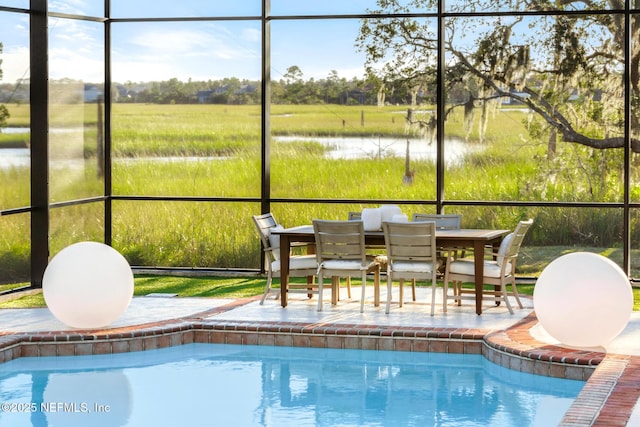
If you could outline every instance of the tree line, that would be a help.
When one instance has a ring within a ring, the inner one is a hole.
[[[114,103],[194,104],[198,103],[239,105],[261,103],[262,86],[260,81],[231,77],[218,80],[196,81],[189,79],[185,81],[175,78],[163,81],[113,83],[112,96]],[[301,68],[295,65],[288,68],[282,79],[271,81],[271,102],[277,104],[316,104],[369,105],[376,104],[379,83],[375,79],[359,78],[348,79],[339,77],[338,72],[333,69],[325,79],[305,79]],[[70,79],[50,80],[50,90],[51,98],[69,103],[96,102],[96,93],[101,94],[104,90],[104,84],[87,83]],[[25,79],[15,84],[0,83],[0,103],[29,103],[29,80]],[[411,102],[412,96],[410,88],[402,83],[388,85],[387,103],[406,104]]]

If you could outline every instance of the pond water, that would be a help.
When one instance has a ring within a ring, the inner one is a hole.
[[[411,160],[436,161],[437,152],[436,143],[430,143],[423,139],[392,138],[380,137],[376,138],[368,137],[312,137],[290,136],[274,136],[274,141],[287,143],[304,142],[316,142],[328,149],[327,157],[337,159],[354,159],[387,157],[391,156],[404,158],[407,150],[407,140],[409,143],[409,154]],[[483,145],[466,143],[459,139],[445,139],[444,146],[446,163],[451,164],[460,161],[465,154],[480,151],[484,149]]]
[[[30,129],[29,128],[15,127],[3,127],[5,128],[1,128],[0,133],[13,134],[20,134],[24,133],[26,134],[30,133]]]
[[[0,364],[0,426],[188,426],[212,425],[231,426],[459,426],[476,427],[494,425],[510,427],[557,425],[584,385],[582,381],[546,377],[514,371],[493,364],[480,355],[353,350],[213,344],[191,344],[182,346],[141,352],[93,356],[21,358]]]
[[[5,127],[0,129],[0,133],[11,134],[30,134],[30,128],[22,127]],[[83,128],[55,128],[51,127],[53,128],[49,128],[49,133],[52,134],[79,133],[84,132]]]
[[[333,159],[372,159],[391,156],[404,158],[407,147],[407,138],[331,137],[275,136],[274,141],[283,143],[314,142],[321,144],[326,148],[326,157]],[[445,160],[447,164],[452,164],[460,161],[465,154],[483,150],[484,146],[477,144],[470,144],[458,139],[446,139],[445,144]],[[0,169],[15,167],[28,167],[30,163],[29,148],[11,148],[9,149],[0,149]],[[436,161],[436,144],[419,139],[410,139],[409,144],[410,160]],[[118,159],[114,159],[114,162],[125,162],[129,163],[140,161],[150,162],[197,161],[216,161],[225,160],[227,157],[218,157],[204,156],[200,157],[190,156],[175,156],[171,157],[159,156],[157,157],[142,157]]]
[[[6,148],[0,150],[0,169],[7,169],[15,167],[30,167],[30,150],[26,148]]]

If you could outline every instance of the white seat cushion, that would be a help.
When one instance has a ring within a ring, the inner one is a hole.
[[[463,275],[475,276],[475,266],[473,260],[459,260],[451,262],[450,267],[450,273],[465,274]],[[500,278],[500,267],[496,261],[484,261],[484,276],[489,277],[496,278]],[[508,275],[511,271],[510,267],[510,263],[508,263],[505,271]]]
[[[302,255],[298,256],[290,256],[290,270],[313,269],[317,269],[317,260],[315,255]],[[281,265],[280,260],[276,260],[272,262],[271,267],[274,272],[280,271]]]
[[[322,266],[327,269],[331,269],[354,270],[362,270],[367,268],[369,266],[362,266],[361,262],[357,260],[327,260],[322,263]]]
[[[433,267],[432,263],[424,262],[397,261],[392,264],[392,271],[401,272],[431,273],[433,271]]]

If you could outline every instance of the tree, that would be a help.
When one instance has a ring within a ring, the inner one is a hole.
[[[0,129],[7,126],[7,121],[10,116],[9,112],[7,108],[4,104],[0,104]],[[0,60],[0,81],[1,81],[3,77],[2,64],[3,61],[1,57]],[[0,43],[0,55],[2,54],[3,50],[3,45],[1,41]]]
[[[284,101],[293,104],[301,104],[302,93],[304,88],[303,73],[299,67],[295,65],[288,67],[286,72],[283,76],[284,84]]]
[[[445,19],[443,46],[446,52],[444,81],[448,105],[445,117],[455,108],[465,108],[466,115],[482,108],[481,125],[486,122],[490,108],[507,99],[521,103],[537,114],[544,125],[552,148],[556,133],[563,141],[597,149],[624,148],[624,128],[623,81],[625,36],[632,40],[630,56],[631,72],[631,149],[640,153],[640,101],[638,95],[640,88],[640,22],[633,19],[630,36],[625,34],[624,15],[609,14],[562,15],[566,11],[579,11],[588,8],[624,10],[624,3],[616,0],[588,2],[573,0],[554,2],[543,0],[474,0],[449,7],[452,12],[464,12],[508,10],[542,12],[540,16],[455,16]],[[393,14],[409,13],[417,8],[433,10],[436,0],[416,0],[409,2],[411,9],[402,0],[377,0],[378,10],[372,12],[381,16],[363,20],[355,45],[366,54],[366,68],[369,74],[374,74],[388,87],[391,82],[400,82],[412,88],[421,87],[433,88],[438,44],[436,20],[389,16]]]
[[[346,102],[346,99],[343,99],[345,92],[348,92],[346,79],[340,78],[336,70],[331,70],[327,78],[324,82],[324,95],[325,103],[340,103],[341,100]]]

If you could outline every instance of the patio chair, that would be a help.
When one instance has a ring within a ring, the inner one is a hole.
[[[387,297],[385,313],[389,313],[392,299],[392,280],[399,280],[399,306],[402,307],[404,298],[403,294],[404,280],[408,279],[412,280],[413,299],[415,301],[415,280],[430,280],[432,289],[431,316],[435,311],[436,291],[437,287],[436,278],[436,272],[440,263],[437,258],[436,237],[436,226],[434,221],[424,222],[383,222],[383,230],[388,258],[387,269]]]
[[[316,247],[318,286],[318,311],[322,311],[323,305],[322,297],[324,277],[332,277],[332,303],[335,304],[338,298],[339,286],[339,281],[333,278],[357,276],[361,277],[362,283],[361,304],[360,311],[364,312],[364,305],[367,274],[374,273],[374,282],[376,295],[379,295],[380,265],[365,253],[364,226],[362,221],[349,221],[313,220]]]
[[[412,217],[412,222],[425,221],[431,221],[435,222],[436,229],[461,229],[462,214],[432,214],[414,213]]]
[[[383,270],[386,265],[386,257],[384,253],[377,253],[373,255],[370,252],[369,255],[374,257],[374,258],[380,265]],[[362,211],[352,211],[348,213],[348,220],[353,221],[362,221]],[[351,298],[351,277],[346,277],[346,281],[348,294],[348,297]],[[383,246],[372,246],[367,248],[376,251],[380,249],[384,250],[386,248]]]
[[[264,262],[267,269],[267,281],[264,293],[260,302],[261,306],[271,292],[277,292],[276,299],[280,296],[280,289],[272,289],[272,281],[274,276],[278,277],[280,272],[280,253],[279,236],[270,234],[273,230],[282,229],[283,227],[279,225],[271,213],[253,216],[252,218],[260,236],[264,252]],[[290,266],[289,277],[307,277],[307,284],[301,284],[289,283],[287,292],[292,293],[306,293],[310,298],[312,294],[317,293],[317,288],[314,284],[314,276],[317,270],[317,264],[315,255],[292,255],[290,258]]]
[[[484,260],[484,284],[494,285],[494,289],[483,289],[483,300],[486,298],[493,301],[498,305],[503,300],[512,315],[513,311],[508,296],[514,296],[519,308],[523,307],[518,294],[515,278],[515,269],[520,247],[525,236],[534,221],[530,219],[526,221],[520,221],[514,231],[504,238],[497,253],[492,253],[494,260]],[[453,299],[460,306],[463,299],[469,299],[476,300],[475,289],[467,289],[462,287],[462,283],[475,281],[475,268],[473,259],[459,259],[455,260],[450,257],[446,269],[444,279],[444,309],[446,313],[448,299]],[[453,296],[448,296],[448,285],[449,281],[453,282],[454,290]],[[511,285],[511,292],[507,292],[507,285]]]
[[[362,219],[362,212],[352,211],[348,213],[348,220],[351,221],[361,221]],[[351,298],[351,277],[347,275],[346,279],[347,291],[348,298]]]
[[[436,214],[414,213],[412,217],[412,222],[425,221],[434,221],[438,230],[444,230],[461,229],[462,214]],[[446,265],[447,257],[444,253],[447,251],[451,251],[454,259],[465,257],[465,248],[439,248],[438,258],[440,261],[440,271],[437,272],[442,278]]]

